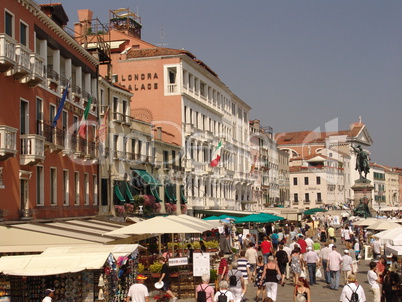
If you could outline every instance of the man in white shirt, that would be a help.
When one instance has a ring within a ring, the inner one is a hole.
[[[307,245],[307,247],[313,247],[314,241],[313,242],[312,238],[308,237],[305,239],[305,241]]]
[[[366,302],[366,298],[365,293],[363,287],[358,284],[357,283],[356,277],[354,274],[350,274],[347,280],[348,281],[347,285],[344,286],[340,296],[340,302],[347,302],[351,301],[351,297],[354,292],[356,292],[358,296],[358,302]]]
[[[310,285],[318,284],[316,282],[316,273],[317,265],[319,268],[319,262],[320,260],[317,254],[311,249],[313,248],[309,246],[308,248],[307,246],[307,252],[304,256],[304,260],[307,264]]]
[[[148,277],[146,277],[142,275],[137,275],[136,279],[137,283],[131,285],[128,292],[125,302],[129,302],[131,297],[131,301],[138,302],[149,302],[149,295],[148,290],[144,283],[147,278]]]
[[[344,253],[342,264],[342,271],[344,283],[346,285],[348,282],[348,277],[349,275],[354,273],[353,268],[353,261],[350,255],[349,254],[349,250],[345,250]]]
[[[371,245],[373,252],[373,259],[377,259],[378,257],[379,255],[380,257],[381,251],[381,244],[375,237],[373,241],[372,241]]]
[[[54,297],[54,292],[55,290],[50,289],[46,289],[45,292],[45,298],[41,301],[44,302],[51,302],[53,297]]]
[[[334,244],[332,247],[332,251],[328,256],[327,269],[330,273],[330,288],[334,290],[338,290],[339,286],[339,278],[341,266],[343,260],[341,255],[336,251],[336,247]]]
[[[291,258],[292,249],[290,247],[286,246],[284,246],[283,249],[287,254],[288,255],[288,259],[292,259]],[[290,277],[290,262],[288,262],[286,266],[286,273],[285,277],[287,281]]]
[[[381,300],[381,295],[380,288],[379,284],[381,281],[376,272],[376,266],[377,266],[376,262],[372,261],[369,265],[370,269],[367,273],[367,276],[368,282],[370,286],[370,290],[373,294],[373,302],[380,302]]]
[[[332,250],[328,247],[328,243],[324,243],[320,253],[321,262],[323,267],[324,272],[325,280],[327,284],[330,284],[330,274],[328,270],[327,272],[327,268],[328,256],[331,251]]]
[[[256,266],[257,261],[258,257],[258,253],[256,249],[254,247],[254,243],[250,242],[245,254],[245,258],[249,261],[250,269],[251,272],[253,273]]]

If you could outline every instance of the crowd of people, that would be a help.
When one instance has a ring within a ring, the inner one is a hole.
[[[219,264],[217,268],[218,288],[209,285],[209,275],[202,275],[202,283],[197,286],[195,293],[196,302],[244,302],[248,300],[245,295],[250,286],[256,287],[255,302],[264,301],[277,301],[278,286],[293,286],[293,301],[298,302],[311,302],[313,287],[319,286],[316,278],[322,278],[325,282],[324,287],[334,291],[341,290],[339,294],[339,301],[344,302],[355,301],[394,302],[399,301],[400,281],[396,258],[392,258],[392,264],[388,266],[386,256],[381,254],[381,247],[375,239],[370,239],[367,232],[362,227],[358,227],[347,221],[336,231],[331,221],[330,215],[323,215],[309,221],[304,221],[298,226],[292,223],[276,224],[270,224],[258,229],[259,236],[251,231],[244,236],[236,232],[235,226],[227,225],[220,234],[220,241]],[[358,271],[363,245],[371,245],[373,257],[367,276],[367,280],[370,286],[370,294],[366,294],[362,286],[358,284],[356,277]],[[163,289],[175,302],[176,298],[169,288],[170,281],[164,278],[169,274],[163,273],[159,281],[166,283]],[[132,300],[139,302],[144,302],[147,300]],[[166,259],[161,259],[164,266]],[[345,246],[340,251],[339,246]],[[258,240],[261,235],[263,240]]]

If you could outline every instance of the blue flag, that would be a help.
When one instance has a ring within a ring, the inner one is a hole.
[[[65,101],[66,100],[69,86],[69,81],[66,86],[60,102],[57,112],[53,120],[53,128],[56,127],[58,119],[59,119],[63,109]]]

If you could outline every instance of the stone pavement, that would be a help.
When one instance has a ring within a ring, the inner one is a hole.
[[[340,286],[337,291],[331,290],[325,282],[324,277],[316,280],[318,284],[311,286],[311,300],[314,302],[339,302],[339,300],[343,285],[342,280],[343,282],[342,276],[340,276]],[[369,290],[369,286],[366,275],[369,268],[370,260],[361,260],[359,265],[358,270],[357,276],[358,282],[364,289],[366,296],[367,301],[373,301],[373,295]],[[293,302],[294,287],[292,284],[291,280],[285,280],[285,286],[279,286],[278,284],[277,302]],[[253,283],[249,283],[247,291],[245,295],[249,302],[253,302],[256,294],[256,288]],[[340,238],[337,238],[337,250],[342,256],[345,246],[340,242]],[[189,299],[178,299],[178,301],[183,302],[193,302],[195,301],[194,297]]]

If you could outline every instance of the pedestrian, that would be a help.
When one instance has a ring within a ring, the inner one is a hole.
[[[272,253],[273,249],[271,241],[270,242],[267,236],[264,236],[263,241],[262,240],[260,247],[261,245],[261,251],[263,255],[264,263],[265,264],[267,264],[268,260],[268,257],[273,254]]]
[[[161,257],[160,256],[159,261],[162,265],[161,271],[161,275],[158,282],[163,282],[163,285],[162,290],[168,294],[172,299],[173,302],[174,302],[178,299],[177,298],[173,293],[170,288],[171,280],[170,276],[169,267],[167,263],[167,259],[163,257]]]
[[[327,230],[328,238],[329,236],[330,243],[336,243],[335,232],[334,228],[331,225]]]
[[[259,297],[261,292],[263,298],[264,296],[264,292],[265,288],[262,281],[262,273],[263,275],[265,265],[263,261],[263,258],[260,254],[257,259],[257,261],[255,269],[253,274],[255,279],[254,286],[257,287],[256,297],[255,297],[254,301],[257,302],[262,300],[263,299]]]
[[[320,233],[320,242],[325,243],[327,242],[327,233],[325,229],[326,228],[322,228],[321,232]]]
[[[334,290],[338,290],[339,286],[339,278],[341,266],[343,259],[341,255],[336,251],[336,245],[332,245],[332,251],[330,252],[328,256],[327,269],[330,273],[330,288]]]
[[[292,250],[289,246],[284,245],[283,250],[287,253],[289,261],[288,262],[286,266],[286,274],[285,279],[288,280],[290,279],[290,262],[291,258]]]
[[[350,274],[347,279],[347,283],[343,288],[340,297],[340,302],[348,302],[352,301],[352,294],[355,293],[358,295],[358,300],[355,302],[366,302],[366,298],[365,293],[363,287],[358,284],[357,281],[356,277],[354,274]]]
[[[251,235],[249,232],[244,239],[243,242],[243,249],[245,250],[249,247],[249,243],[252,241],[250,239]]]
[[[310,285],[313,285],[317,283],[316,280],[316,269],[320,267],[320,259],[316,252],[314,252],[310,246],[307,248],[307,252],[304,256],[304,262],[307,263],[307,267],[309,276]]]
[[[273,248],[273,250],[276,250],[278,246],[279,240],[279,236],[277,232],[277,230],[275,230],[271,236],[270,236]]]
[[[213,287],[209,285],[210,277],[208,274],[204,274],[201,276],[202,284],[197,285],[195,292],[195,300],[200,302],[203,301],[209,302],[213,302],[213,300],[215,292]],[[205,300],[200,297],[204,295],[205,296]]]
[[[376,262],[372,261],[369,265],[370,269],[367,273],[367,276],[368,282],[370,286],[370,290],[373,294],[373,302],[380,302],[381,300],[380,284],[381,280],[378,276],[376,272]]]
[[[251,275],[250,264],[247,258],[245,258],[245,251],[242,251],[241,250],[239,259],[237,261],[238,266],[238,270],[242,272],[242,273],[244,285],[243,297],[246,293],[249,281],[249,278],[251,278]],[[244,297],[243,300],[244,301],[248,300],[248,299]]]
[[[304,241],[304,237],[303,235],[299,235],[299,239],[298,239],[297,243],[300,247],[301,253],[304,254],[307,252],[307,244],[305,240]]]
[[[381,255],[379,261],[377,263],[376,268],[376,272],[381,281],[380,283],[382,283],[385,269],[387,265],[387,257],[385,255]]]
[[[257,250],[254,247],[254,243],[250,242],[245,254],[246,259],[249,261],[250,267],[250,272],[253,273],[257,262],[258,254]]]
[[[55,290],[51,289],[46,289],[45,292],[45,296],[42,300],[42,302],[51,302],[53,297],[54,297],[54,294]]]
[[[372,249],[373,255],[373,259],[375,260],[380,256],[381,252],[381,244],[374,236],[373,238],[374,240],[372,241],[370,245]]]
[[[358,239],[355,239],[354,244],[354,249],[357,262],[359,259],[360,252],[361,248],[359,247],[361,246]]]
[[[228,272],[228,263],[226,257],[225,259],[225,255],[224,251],[221,250],[219,253],[220,261],[218,269],[218,282],[219,282],[226,279]]]
[[[234,302],[234,297],[232,293],[228,290],[228,283],[226,280],[222,280],[219,284],[219,289],[216,293],[214,297],[214,301],[217,302],[221,302],[226,300],[226,302]],[[219,297],[225,296],[227,298],[221,300]]]
[[[288,254],[282,249],[284,248],[283,244],[279,244],[279,250],[276,252],[275,257],[280,271],[282,276],[281,283],[280,281],[281,286],[284,286],[284,282],[286,270],[287,263],[289,262]]]
[[[265,265],[263,274],[262,275],[262,282],[265,282],[266,293],[267,297],[271,298],[274,301],[276,301],[277,294],[278,282],[282,277],[278,266],[273,256],[272,255],[268,257],[268,263]]]
[[[187,252],[188,262],[191,267],[193,263],[193,256],[194,250],[191,244],[189,242],[187,245],[187,250],[188,250]]]
[[[342,262],[342,266],[341,271],[342,269],[343,280],[345,285],[348,284],[348,277],[350,274],[354,274],[353,264],[353,260],[351,256],[349,254],[349,250],[344,250],[344,254]]]
[[[311,298],[310,287],[306,279],[302,277],[299,277],[297,280],[296,285],[294,289],[294,301],[297,302],[306,302],[311,301]]]
[[[127,296],[125,301],[128,302],[132,301],[139,302],[149,302],[149,295],[148,288],[144,285],[144,281],[148,278],[142,275],[137,275],[136,279],[137,283],[131,285],[127,294]]]
[[[241,302],[244,295],[245,289],[243,275],[241,271],[239,270],[237,261],[233,261],[231,265],[231,269],[229,271],[227,276],[229,283],[229,291],[233,294],[234,298],[234,302]]]
[[[386,302],[399,302],[401,286],[401,279],[398,273],[394,271],[388,271],[384,276],[382,290],[382,294],[385,299]]]
[[[305,240],[305,241],[307,245],[307,247],[313,247],[314,243],[314,241],[312,237],[307,237]]]
[[[298,247],[296,247],[292,252],[291,256],[291,260],[290,271],[292,272],[293,276],[293,281],[295,285],[302,271],[303,263],[303,259],[300,252],[300,248]]]

